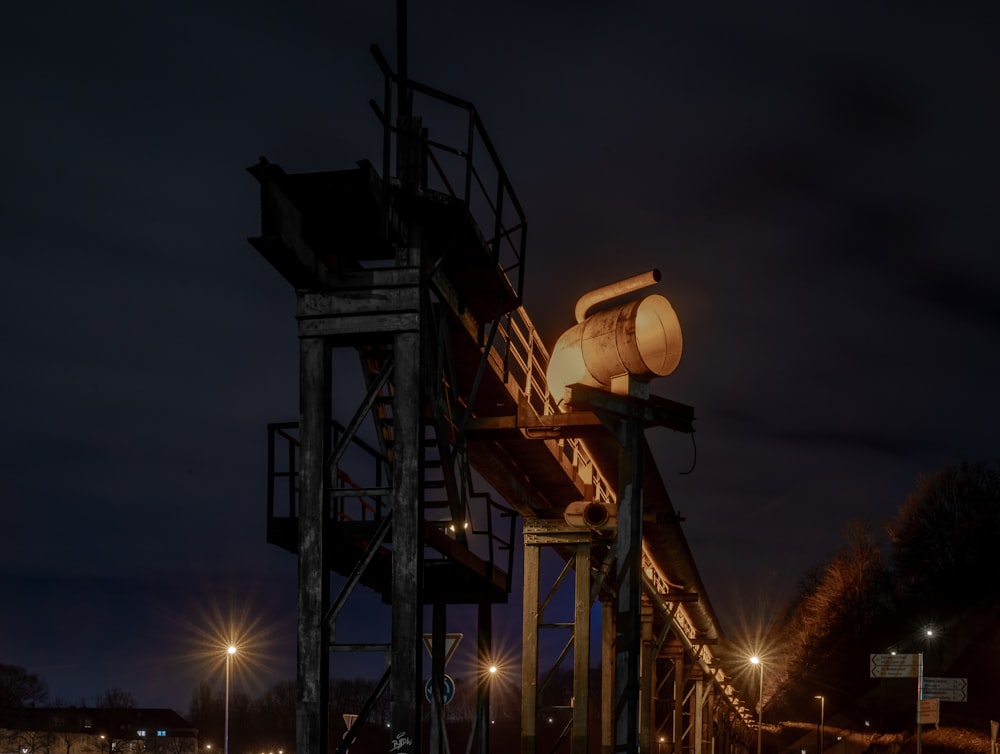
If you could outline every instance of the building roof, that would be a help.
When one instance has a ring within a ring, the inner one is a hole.
[[[166,730],[168,735],[181,736],[197,736],[197,730],[191,723],[171,709],[153,708],[120,708],[116,709],[79,707],[29,707],[25,708],[0,709],[0,727],[11,729],[60,732],[73,732],[112,735],[123,738],[139,737],[137,730]]]

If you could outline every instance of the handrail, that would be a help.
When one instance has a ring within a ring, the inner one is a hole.
[[[279,518],[294,519],[298,517],[298,451],[301,443],[295,431],[300,425],[296,422],[281,422],[268,424],[268,454],[267,521]],[[469,497],[484,501],[482,513],[485,517],[479,526],[470,509],[470,533],[479,537],[480,551],[485,550],[485,560],[491,568],[500,562],[499,552],[506,551],[506,587],[509,592],[513,572],[515,517],[511,511],[484,492],[472,492]],[[338,485],[328,492],[334,494],[338,504],[331,507],[331,516],[341,521],[381,521],[388,513],[380,496],[370,494],[373,489],[356,482],[344,469],[338,468],[336,474]],[[376,487],[382,486],[382,468],[386,460],[379,450],[356,435],[351,438],[351,444],[366,453],[374,463],[373,474]],[[287,504],[287,515],[276,515],[277,482],[283,479],[289,480],[282,500]],[[280,451],[278,439],[284,440],[285,460],[280,469],[275,461]],[[340,422],[332,421],[334,440],[346,429]],[[510,519],[505,528],[498,527],[494,521],[494,516]],[[361,509],[355,508],[353,516],[347,505],[347,500],[356,500]]]
[[[502,170],[498,153],[487,133],[474,104],[469,101],[408,78],[406,83],[411,89],[454,106],[468,111],[495,166]],[[376,44],[372,45],[370,49],[384,75],[393,82],[398,84],[398,77]],[[506,186],[519,214],[524,215],[522,207],[504,172]]]
[[[538,417],[557,413],[556,398],[549,392],[545,376],[550,355],[524,308],[518,307],[505,316],[501,330],[502,337],[496,338],[492,363],[505,386],[517,388],[512,397],[519,406],[525,402]],[[617,493],[599,467],[581,438],[565,438],[559,442],[559,448],[583,482],[593,484],[596,501],[608,504],[617,504]],[[642,570],[646,575],[647,587],[658,595],[668,595],[671,582],[650,557],[644,544],[642,558]],[[673,624],[688,643],[697,642],[698,633],[688,612],[681,602],[673,614]],[[702,645],[700,659],[707,667],[712,664],[712,653],[708,645]],[[725,682],[716,678],[716,683],[723,687]]]
[[[391,174],[392,136],[399,134],[399,128],[393,123],[392,114],[393,87],[405,86],[411,93],[417,93],[465,112],[467,117],[464,147],[458,147],[427,138],[422,141],[424,151],[449,195],[461,199],[473,215],[473,183],[478,187],[477,197],[485,202],[490,214],[488,223],[478,223],[482,229],[492,225],[490,238],[487,245],[504,276],[516,269],[516,280],[512,283],[517,299],[521,300],[523,294],[527,220],[523,207],[502,164],[498,153],[473,103],[409,78],[402,82],[376,44],[372,45],[371,52],[384,77],[383,102],[381,108],[373,99],[369,103],[383,127],[382,173],[388,191],[388,178]],[[465,164],[461,188],[457,191],[444,166],[433,153],[435,149],[455,156]],[[477,142],[482,146],[496,177],[495,191],[488,187],[474,160]],[[517,221],[510,225],[504,222],[505,205],[509,202]],[[501,263],[501,246],[506,247],[513,263]]]

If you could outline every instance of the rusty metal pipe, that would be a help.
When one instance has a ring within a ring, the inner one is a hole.
[[[575,308],[576,323],[582,323],[591,308],[599,304],[655,284],[660,281],[661,273],[657,268],[620,281],[606,285],[588,292],[579,298]]]

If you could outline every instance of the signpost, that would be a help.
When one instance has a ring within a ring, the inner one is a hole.
[[[447,664],[454,654],[463,636],[463,633],[445,633],[444,638],[444,651],[443,666]],[[454,697],[456,689],[454,680],[448,675],[444,673],[441,683],[442,701],[446,706]],[[423,636],[423,642],[428,653],[433,660],[432,644],[434,635],[426,632]],[[425,696],[428,702],[432,702],[433,696],[433,678],[428,678],[425,684]]]
[[[938,717],[938,700],[931,700],[932,704],[926,703],[924,699],[923,679],[923,653],[909,654],[888,653],[888,654],[870,654],[870,678],[917,678],[917,754],[922,754],[922,723],[931,721],[931,715],[936,723]]]
[[[348,735],[358,716],[357,714],[344,713],[342,716],[344,722],[347,729],[342,736],[344,740]],[[345,750],[345,754],[349,754],[349,748]]]
[[[924,677],[923,682],[923,698],[928,699],[956,702],[967,702],[967,678],[948,678]]]
[[[918,714],[917,723],[921,725],[926,724],[939,724],[940,720],[940,699],[923,699],[918,702]]]
[[[921,664],[920,659],[922,655],[918,654],[870,654],[870,678],[898,678],[919,677]]]
[[[450,703],[454,697],[456,688],[454,681],[449,675],[445,674],[442,679],[442,702],[446,705]],[[428,702],[432,702],[433,694],[433,688],[432,679],[428,679],[425,684],[425,696]]]
[[[445,666],[454,654],[459,644],[464,635],[463,633],[445,633],[444,638],[444,664]],[[424,633],[422,639],[429,656],[433,658],[432,645],[432,634]]]

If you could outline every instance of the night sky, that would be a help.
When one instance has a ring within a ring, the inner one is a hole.
[[[806,570],[824,563],[841,544],[844,525],[858,516],[876,524],[891,516],[919,478],[950,461],[997,459],[1000,416],[1000,250],[996,241],[998,80],[996,3],[730,3],[413,3],[408,15],[410,76],[475,103],[530,219],[525,306],[551,348],[584,291],[656,267],[684,330],[685,352],[676,374],[653,383],[652,392],[695,407],[697,457],[688,436],[657,429],[647,433],[705,584],[726,633],[738,632],[742,617],[787,599]],[[114,686],[131,692],[139,706],[186,710],[195,683],[221,684],[219,665],[196,653],[231,614],[250,624],[259,649],[239,688],[255,694],[295,673],[295,558],[265,541],[265,425],[297,418],[297,350],[293,290],[245,241],[259,229],[258,185],[245,169],[263,154],[290,172],[348,168],[378,156],[380,129],[366,102],[381,95],[381,76],[367,49],[374,42],[394,61],[394,2],[20,3],[5,10],[0,80],[4,89],[2,204],[2,545],[0,549],[0,662],[22,665],[48,681],[52,699],[77,705]]]

